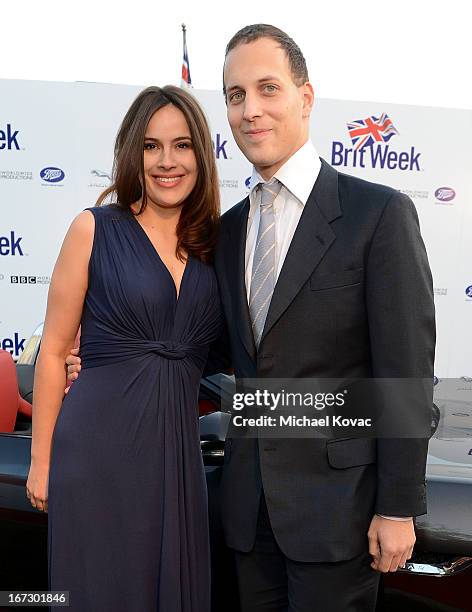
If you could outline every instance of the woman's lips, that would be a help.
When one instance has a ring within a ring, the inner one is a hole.
[[[185,176],[180,175],[175,177],[166,177],[152,176],[153,180],[159,187],[170,188],[177,186],[182,180]]]

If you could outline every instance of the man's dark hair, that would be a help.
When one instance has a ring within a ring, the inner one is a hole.
[[[246,26],[237,32],[231,39],[227,45],[225,53],[225,58],[231,50],[241,44],[247,44],[262,38],[270,38],[276,41],[285,52],[287,56],[290,66],[294,83],[299,87],[309,80],[306,62],[302,52],[294,40],[283,31],[276,27],[268,24],[254,24]],[[225,85],[223,80],[223,93],[226,94]]]

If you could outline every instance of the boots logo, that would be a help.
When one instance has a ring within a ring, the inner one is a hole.
[[[332,142],[331,159],[331,165],[355,168],[359,167],[363,168],[384,169],[407,171],[421,171],[419,160],[421,153],[417,153],[414,146],[402,151],[393,150],[390,140],[395,136],[400,136],[399,132],[387,114],[383,112],[379,117],[371,116],[364,119],[354,120],[346,124],[352,147],[346,146],[344,142],[336,141]]]
[[[41,170],[40,174],[40,178],[44,181],[48,183],[57,183],[63,180],[66,174],[59,168],[55,167],[46,167]]]
[[[449,187],[441,187],[435,190],[435,196],[439,201],[444,202],[448,202],[452,201],[455,197],[456,195],[455,190]]]

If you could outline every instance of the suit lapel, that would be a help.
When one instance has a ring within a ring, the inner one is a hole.
[[[236,321],[234,322],[238,330],[243,345],[253,361],[256,361],[256,349],[253,336],[247,299],[245,279],[245,254],[247,226],[249,211],[249,198],[247,197],[243,202],[236,221],[232,224],[230,232],[231,243],[227,251],[227,269],[234,268],[234,258],[236,255],[236,262],[234,282],[229,283],[233,301]]]
[[[329,223],[341,215],[341,210],[339,202],[337,172],[323,160],[320,172],[305,206],[286,257],[274,290],[260,344],[291,303],[316,268],[335,239],[335,235]]]

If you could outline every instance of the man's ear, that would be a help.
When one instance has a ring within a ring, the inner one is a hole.
[[[310,116],[313,107],[314,101],[314,91],[313,87],[310,82],[305,82],[301,87],[302,98],[303,104],[302,111],[302,115],[304,118]]]

